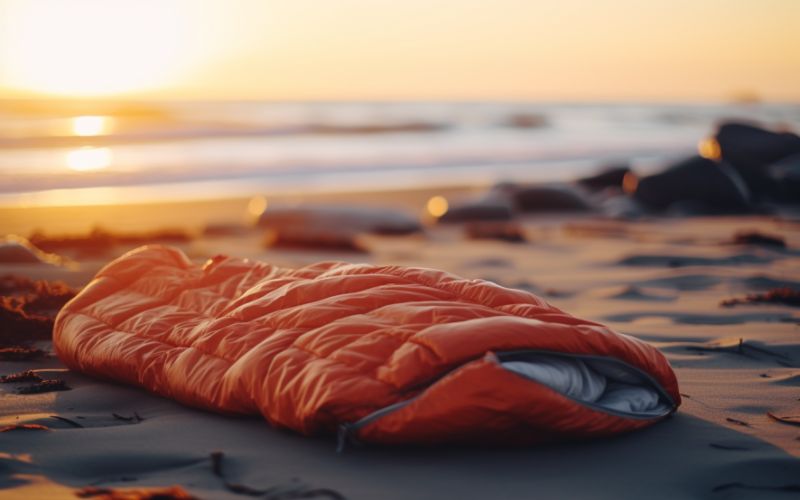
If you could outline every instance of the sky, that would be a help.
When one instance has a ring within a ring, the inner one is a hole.
[[[457,100],[554,100],[717,101],[752,96],[773,101],[800,101],[800,0],[402,0],[0,0],[0,97],[93,97],[308,100],[436,99]]]

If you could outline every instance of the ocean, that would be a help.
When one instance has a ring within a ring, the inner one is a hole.
[[[716,124],[724,120],[745,120],[778,129],[800,130],[800,104],[733,103],[728,104],[461,102],[300,102],[222,101],[49,103],[45,101],[0,101],[0,205],[67,205],[235,197],[282,192],[412,188],[421,186],[489,184],[502,181],[529,182],[563,181],[592,172],[606,165],[625,163],[644,174],[697,151],[698,142],[712,133]]]

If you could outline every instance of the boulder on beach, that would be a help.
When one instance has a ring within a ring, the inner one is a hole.
[[[326,251],[368,253],[368,248],[360,241],[359,234],[344,227],[298,226],[286,226],[266,230],[262,244],[266,248],[319,251]]]
[[[766,168],[768,177],[773,181],[775,189],[774,194],[776,199],[783,202],[796,204],[800,204],[800,154],[795,154],[770,165]]]
[[[301,205],[303,206],[268,207],[259,216],[257,222],[258,226],[283,232],[297,228],[306,228],[310,230],[321,228],[328,230],[340,228],[352,233],[365,233],[385,235],[404,235],[421,231],[421,224],[417,218],[400,211],[383,208],[360,206],[332,205]]]
[[[592,191],[602,191],[611,188],[622,190],[624,180],[626,175],[633,175],[628,165],[611,165],[603,168],[596,174],[578,179],[576,183],[582,187]]]
[[[492,196],[487,196],[480,199],[461,203],[450,206],[444,214],[438,217],[437,222],[442,223],[463,223],[496,221],[509,221],[514,218],[514,213],[512,205],[510,201],[504,197]]]
[[[523,212],[583,212],[592,210],[592,205],[584,194],[580,190],[568,185],[520,185],[508,183],[503,183],[495,186],[492,191],[498,196],[505,197],[510,200],[516,210]]]
[[[769,199],[782,198],[783,194],[779,180],[771,176],[767,167],[793,155],[800,155],[800,136],[789,132],[774,132],[746,123],[729,122],[719,126],[715,139],[718,145],[721,159],[732,166],[742,177],[756,197]]]
[[[690,158],[670,167],[663,172],[640,179],[633,194],[634,199],[651,210],[676,212],[682,215],[700,214],[744,213],[751,210],[750,197],[747,187],[735,171],[723,162],[719,164],[715,161],[697,156]]]

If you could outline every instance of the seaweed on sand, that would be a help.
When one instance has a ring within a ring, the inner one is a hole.
[[[800,308],[800,291],[789,287],[783,287],[781,288],[775,288],[762,293],[749,294],[742,298],[733,298],[724,300],[719,304],[724,307],[731,307],[746,304],[782,304]]]
[[[17,393],[23,395],[38,394],[50,392],[71,390],[64,380],[58,379],[46,379],[31,385],[20,387],[17,389]]]
[[[32,280],[28,278],[11,275],[5,275],[0,278],[0,322],[4,327],[0,333],[0,346],[16,346],[38,340],[46,340],[51,337],[54,319],[57,313],[65,303],[75,296],[76,291],[64,283],[59,281]]]

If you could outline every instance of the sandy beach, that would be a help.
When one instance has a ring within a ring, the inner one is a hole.
[[[362,252],[293,248],[264,248],[262,232],[246,225],[248,199],[184,204],[3,211],[1,232],[27,235],[35,228],[50,234],[77,233],[95,224],[117,230],[142,231],[177,227],[190,232],[194,239],[176,245],[198,263],[218,253],[255,259],[291,268],[326,259],[430,267],[533,292],[560,308],[641,339],[663,351],[677,374],[684,403],[673,417],[650,428],[611,439],[516,449],[469,447],[406,448],[352,447],[337,455],[335,437],[309,438],[270,428],[262,419],[223,416],[189,408],[137,389],[116,385],[68,371],[53,354],[39,361],[0,361],[0,375],[32,370],[44,379],[62,378],[72,390],[37,394],[17,394],[18,384],[0,384],[0,425],[41,424],[49,430],[12,430],[0,436],[0,498],[74,498],[75,491],[88,486],[127,489],[178,485],[199,498],[244,498],[249,493],[268,498],[471,498],[791,498],[797,491],[800,474],[800,401],[800,314],[790,305],[751,303],[723,306],[722,301],[782,287],[800,287],[800,222],[771,216],[660,218],[623,221],[591,215],[527,216],[520,220],[526,243],[468,239],[460,225],[430,225],[420,234],[405,236],[359,235]],[[62,267],[45,264],[2,264],[0,273],[66,282],[75,288],[84,285],[113,255],[83,257],[67,254],[75,265]],[[306,201],[386,205],[419,214],[431,192],[421,191],[386,193],[343,193]],[[787,248],[731,243],[742,230],[782,236]],[[244,230],[204,237],[200,225],[179,224],[191,212],[191,221]],[[448,191],[448,196],[468,196],[476,189]],[[38,347],[50,352],[52,345],[44,340]],[[124,245],[110,251],[116,255],[127,249]]]
[[[299,500],[800,499],[800,40],[798,0],[657,2],[583,1],[290,1],[0,0],[0,500]]]

